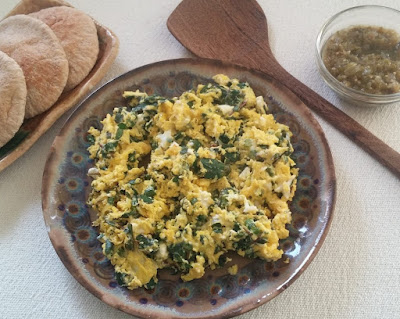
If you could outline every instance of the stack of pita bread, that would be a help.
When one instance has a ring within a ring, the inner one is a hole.
[[[89,74],[96,62],[99,51],[99,45],[96,27],[92,19],[84,13],[71,7],[61,6],[48,8],[26,15],[17,15],[9,17],[0,22],[0,147],[7,143],[19,129],[25,119],[31,118],[49,109],[58,100],[62,93],[72,90]]]

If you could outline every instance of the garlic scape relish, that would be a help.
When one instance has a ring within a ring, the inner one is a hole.
[[[242,256],[273,261],[281,259],[283,252],[279,247],[279,240],[289,236],[285,225],[291,222],[291,213],[287,205],[295,193],[298,170],[290,156],[293,150],[290,140],[292,134],[287,126],[277,123],[261,96],[256,97],[250,85],[220,74],[213,77],[215,84],[199,85],[195,88],[171,99],[139,92],[123,92],[128,106],[116,108],[102,120],[103,129],[90,128],[88,136],[92,143],[88,150],[96,166],[88,171],[94,179],[91,184],[92,190],[88,202],[98,212],[98,218],[93,224],[99,227],[103,251],[114,266],[118,283],[130,289],[140,287],[153,288],[157,281],[157,269],[170,268],[181,274],[182,280],[187,281],[202,277],[207,267],[213,269],[223,266],[231,260],[225,256],[228,251],[235,251]],[[236,265],[229,268],[229,273],[234,273],[238,270]]]

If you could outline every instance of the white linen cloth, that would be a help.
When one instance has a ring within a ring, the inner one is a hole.
[[[333,154],[337,177],[337,202],[330,231],[319,253],[306,271],[288,289],[266,304],[239,317],[250,319],[273,318],[400,318],[400,180],[326,122],[317,117],[325,132]],[[42,172],[51,143],[67,118],[67,113],[23,156],[0,174],[0,318],[84,318],[93,319],[110,318],[119,319],[132,317],[105,304],[92,295],[71,276],[56,254],[49,240],[42,216],[41,201]],[[400,9],[400,1],[394,0],[349,0],[345,1],[293,0],[258,0],[267,15],[271,47],[277,59],[290,73],[352,117],[396,150],[400,152],[400,103],[386,107],[362,108],[343,102],[327,87],[318,73],[314,55],[316,36],[324,22],[334,14],[348,7],[364,4],[378,4]],[[115,32],[120,40],[120,52],[114,64],[103,80],[101,84],[131,69],[156,61],[192,56],[169,32],[166,26],[167,19],[180,0],[114,0],[68,0],[72,5],[88,14]],[[0,17],[4,16],[17,4],[17,0],[1,0]]]

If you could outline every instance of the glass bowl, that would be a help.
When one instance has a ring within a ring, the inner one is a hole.
[[[316,46],[316,55],[317,63],[320,73],[327,84],[340,96],[345,99],[358,105],[371,105],[388,104],[400,101],[400,93],[386,94],[372,94],[351,88],[345,85],[335,78],[327,69],[322,59],[322,55],[325,43],[335,33],[340,30],[353,26],[361,25],[370,26],[378,26],[394,30],[400,34],[400,11],[387,7],[375,5],[364,5],[350,8],[340,12],[329,19],[323,26],[317,37]]]

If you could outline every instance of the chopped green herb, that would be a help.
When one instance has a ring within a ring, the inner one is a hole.
[[[235,222],[233,229],[233,230],[237,232],[241,230],[241,228],[239,223]]]
[[[146,114],[147,115],[151,117],[153,117],[156,113],[157,115],[157,111],[158,110],[154,109],[145,108],[144,111]]]
[[[149,282],[143,286],[147,289],[150,290],[154,289],[157,283],[156,282],[154,278],[151,278]]]
[[[140,142],[141,140],[141,138],[132,136],[130,136],[130,141],[131,143],[136,142]]]
[[[115,136],[115,139],[118,140],[122,137],[123,133],[124,130],[120,128],[118,128]]]
[[[120,286],[124,286],[126,285],[125,283],[125,279],[124,281],[126,274],[119,272],[115,272],[115,277],[117,282]]]
[[[159,96],[153,94],[153,95],[148,96],[143,99],[143,103],[147,105],[157,105],[158,103],[158,101],[165,101],[165,98],[163,98]]]
[[[239,82],[237,85],[238,87],[242,89],[249,86],[248,83],[244,82]]]
[[[192,168],[193,172],[197,174],[200,172],[199,160],[198,156],[194,162],[193,161]]]
[[[116,223],[114,221],[106,220],[106,223],[111,226],[115,227],[116,225]]]
[[[158,148],[158,143],[155,141],[154,140],[151,144],[152,151],[153,150],[154,150]]]
[[[146,188],[144,192],[144,195],[150,197],[154,197],[155,193],[156,194],[155,190],[153,186],[150,186]]]
[[[225,156],[225,162],[228,163],[234,163],[240,160],[240,153],[238,152],[226,152],[224,156]]]
[[[150,237],[146,237],[145,235],[141,234],[137,236],[136,239],[138,242],[138,248],[141,250],[146,252],[147,253],[152,253],[157,251],[158,249],[158,240]]]
[[[181,149],[180,154],[183,155],[187,153],[188,149],[186,146],[183,146]]]
[[[195,260],[196,255],[193,251],[193,248],[191,244],[184,242],[179,242],[181,243],[174,244],[168,247],[168,249],[171,259],[177,263],[177,266],[181,272],[186,273],[193,267],[190,264],[190,262]]]
[[[234,111],[238,111],[244,99],[244,95],[240,90],[223,88],[221,91],[221,96],[216,103],[221,104],[226,104],[232,106],[234,106]]]
[[[267,239],[263,238],[259,238],[259,240],[258,238],[256,242],[260,244],[264,244],[268,242]]]
[[[244,251],[252,244],[252,240],[250,236],[245,236],[245,237],[236,242],[235,241],[232,245],[234,249],[240,251]]]
[[[197,151],[202,145],[200,141],[196,139],[192,140],[191,141],[192,145],[194,150]]]
[[[214,250],[214,254],[216,254],[221,251],[222,251],[222,247],[220,245],[216,245],[215,249]]]
[[[256,256],[254,252],[252,247],[247,248],[245,251],[244,249],[245,257],[250,258],[256,258]]]
[[[135,160],[136,152],[135,151],[131,153],[128,155],[128,161],[130,162],[134,162]]]
[[[206,84],[208,85],[204,85],[200,91],[200,93],[206,93],[210,86],[210,84]]]
[[[272,158],[273,163],[277,162],[280,158],[281,158],[282,154],[276,153]]]
[[[93,135],[89,134],[88,134],[86,138],[88,142],[92,145],[95,143],[95,137]]]
[[[145,122],[145,123],[143,128],[148,132],[149,132],[153,124],[153,120],[152,119],[150,120],[149,121],[148,118],[144,118],[148,120]]]
[[[257,150],[253,149],[251,151],[250,149],[249,156],[251,159],[255,159],[257,155]]]
[[[174,139],[177,140],[182,139],[180,138],[184,137],[184,134],[181,132],[177,132],[179,133],[175,134]]]
[[[115,150],[116,146],[118,145],[118,141],[114,141],[116,142],[110,142],[104,145],[104,153],[106,154]]]
[[[199,227],[200,227],[206,223],[207,221],[207,216],[205,215],[198,215],[197,218],[196,226]]]
[[[246,219],[245,221],[245,225],[248,229],[251,232],[256,235],[260,235],[261,234],[261,230],[256,226],[254,220],[250,219]]]
[[[218,264],[221,268],[222,267],[226,264],[227,260],[227,257],[225,255],[221,255],[220,257],[219,255]]]
[[[120,257],[124,257],[126,253],[125,249],[122,247],[120,247],[117,252],[117,253]]]
[[[113,249],[114,246],[112,242],[108,239],[107,239],[105,243],[105,253],[106,255],[110,254]]]
[[[150,204],[154,202],[152,201],[154,201],[152,197],[149,197],[145,195],[140,195],[140,197],[144,202]]]
[[[131,216],[135,218],[141,217],[140,216],[140,215],[136,210],[132,210],[132,211],[125,213],[122,215],[121,214],[121,218],[129,218]]]
[[[142,103],[136,106],[137,107],[132,108],[132,112],[137,113],[141,112],[147,105],[148,104]]]
[[[273,177],[275,175],[274,171],[272,167],[267,167],[267,169],[266,170],[270,177]]]
[[[122,122],[124,117],[123,116],[121,113],[116,113],[115,116],[115,122],[118,123]]]
[[[226,135],[225,134],[221,134],[219,137],[220,141],[225,144],[228,144],[230,142],[230,138]]]
[[[220,223],[216,223],[212,225],[212,228],[215,233],[222,233],[222,224]]]
[[[203,177],[207,179],[212,179],[216,178],[218,179],[229,174],[230,171],[229,166],[223,165],[225,164],[216,159],[202,158],[201,157],[200,161],[206,172]]]

